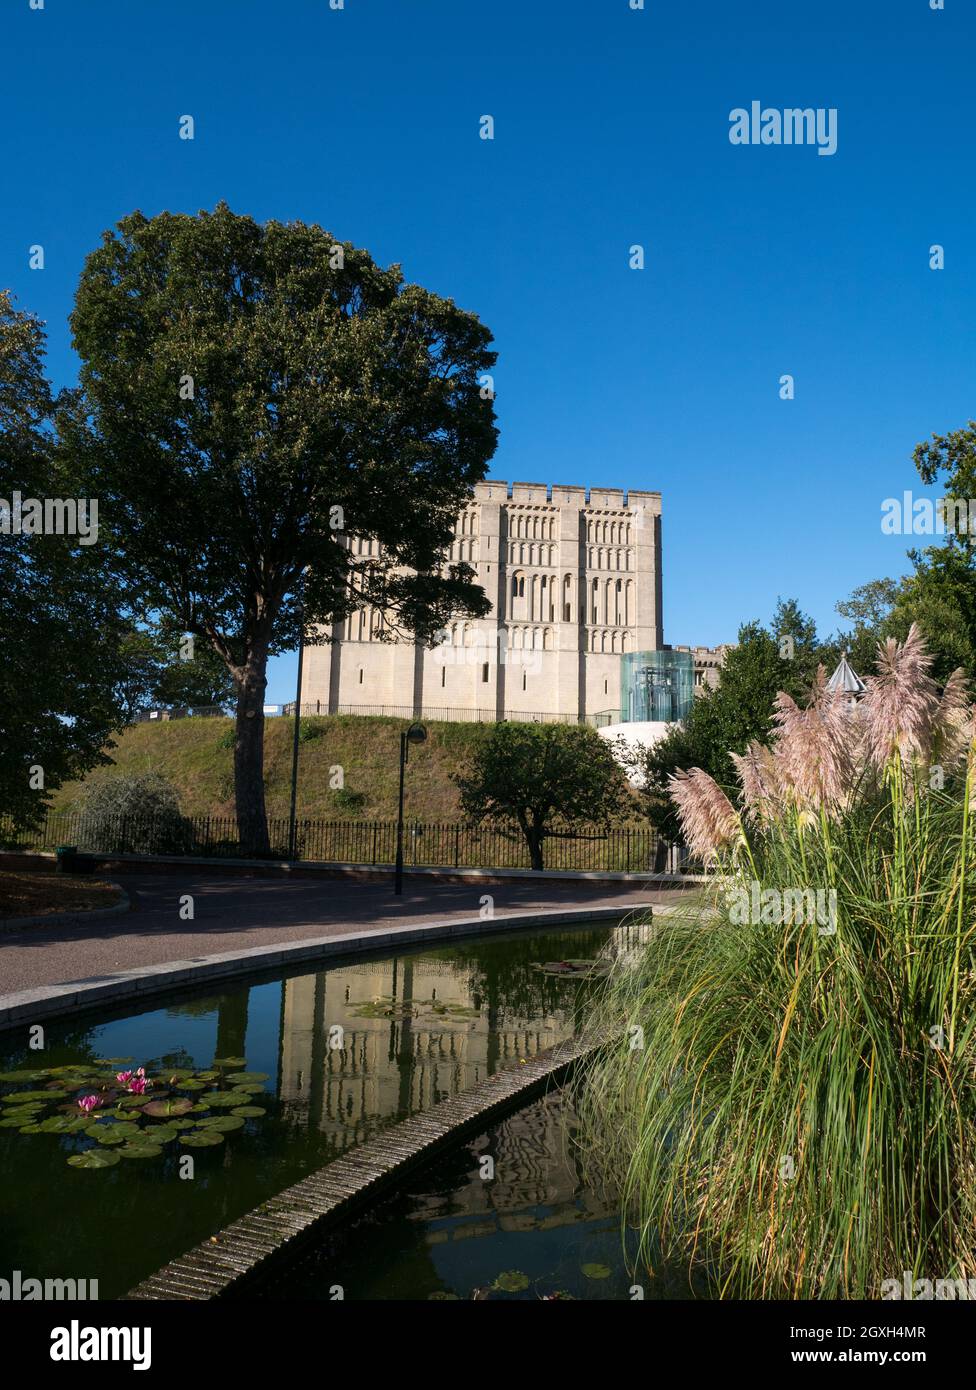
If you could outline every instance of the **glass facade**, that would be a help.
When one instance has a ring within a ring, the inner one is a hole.
[[[692,652],[659,650],[625,653],[621,660],[621,720],[627,722],[646,722],[655,721],[674,722],[684,719],[691,710],[694,697],[694,668]]]

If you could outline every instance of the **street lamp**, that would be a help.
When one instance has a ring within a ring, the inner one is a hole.
[[[425,742],[427,736],[425,727],[420,722],[414,722],[400,736],[399,792],[394,892],[398,895],[402,895],[403,875],[403,824],[404,802],[404,778],[405,768],[408,757],[408,744],[413,743],[417,744]]]

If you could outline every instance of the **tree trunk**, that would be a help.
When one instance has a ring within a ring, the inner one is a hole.
[[[532,870],[540,871],[544,869],[543,854],[543,834],[535,827],[529,826],[526,831],[526,836],[530,854],[530,861]]]
[[[264,745],[264,700],[266,685],[267,641],[253,643],[241,680],[237,684],[236,719],[236,736],[234,753],[235,805],[240,847],[245,855],[251,857],[269,857],[271,853],[266,814],[263,767]]]

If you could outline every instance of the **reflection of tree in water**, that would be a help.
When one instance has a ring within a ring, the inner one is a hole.
[[[215,1050],[215,1057],[246,1057],[246,1037],[248,1018],[249,989],[245,988],[220,997],[218,1004],[217,1032]]]

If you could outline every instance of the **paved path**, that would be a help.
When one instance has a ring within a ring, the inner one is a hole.
[[[0,994],[84,980],[101,974],[209,954],[278,944],[359,930],[478,915],[482,895],[492,895],[497,919],[520,912],[558,908],[619,906],[624,910],[688,899],[681,889],[542,880],[507,884],[436,884],[405,880],[403,897],[397,900],[389,885],[328,879],[234,878],[193,869],[184,874],[146,874],[114,875],[132,898],[133,911],[73,926],[35,927],[0,937]],[[180,898],[192,894],[195,920],[180,920]]]

